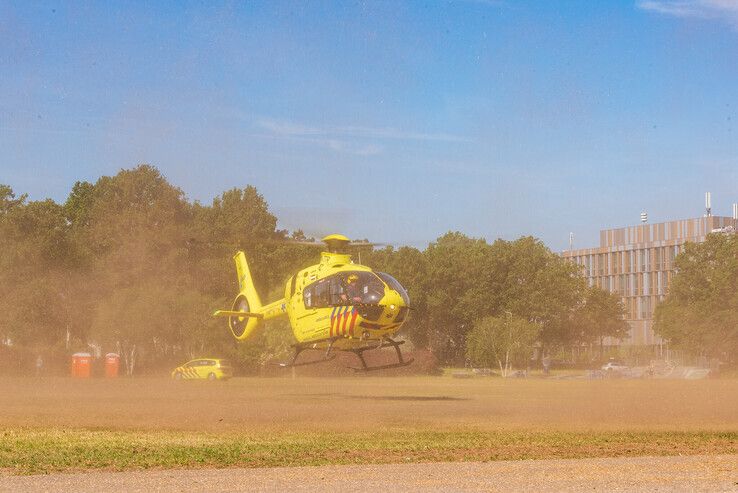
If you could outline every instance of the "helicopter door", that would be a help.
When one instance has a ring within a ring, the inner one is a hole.
[[[304,310],[302,314],[297,317],[299,321],[300,328],[308,338],[322,339],[328,337],[328,331],[330,324],[330,284],[330,279],[325,278],[314,282],[303,289],[303,300]],[[302,307],[298,307],[298,312]]]
[[[315,310],[313,306],[313,291],[308,283],[307,272],[304,277],[295,283],[299,282],[289,300],[291,306],[291,310],[295,317],[295,320],[302,319],[311,315]]]

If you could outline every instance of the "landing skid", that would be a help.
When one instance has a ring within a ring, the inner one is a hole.
[[[330,342],[323,358],[317,360],[298,363],[296,362],[299,355],[306,350],[319,350],[316,348],[312,347],[316,342],[312,342],[308,344],[294,344],[295,353],[289,363],[280,363],[277,365],[284,368],[304,366],[322,363],[336,359],[336,354],[331,354],[334,342],[340,337],[333,337],[335,338],[327,339]]]
[[[362,371],[366,372],[387,369],[403,367],[407,366],[414,362],[413,358],[405,360],[399,347],[406,341],[396,341],[386,337],[376,346],[368,346],[356,349],[341,349],[339,350],[351,352],[357,355],[362,365],[362,368],[348,367],[356,371]],[[333,346],[336,341],[342,338],[340,336],[327,339],[302,344],[298,343],[293,345],[295,352],[290,362],[286,363],[279,363],[278,366],[285,368],[304,366],[322,363],[335,359],[337,355],[333,351]],[[373,366],[368,366],[363,355],[364,351],[378,350],[387,347],[394,347],[399,362],[385,365]],[[319,342],[329,342],[323,358],[316,360],[297,363],[297,359],[302,352],[308,350],[321,350],[312,346]]]
[[[405,341],[396,341],[386,337],[379,346],[373,347],[365,347],[351,350],[349,350],[357,355],[362,365],[362,368],[350,367],[355,371],[364,371],[364,372],[403,367],[409,365],[415,360],[412,358],[405,360],[399,347],[399,346],[405,343]],[[363,352],[371,350],[378,350],[387,347],[394,347],[397,354],[398,362],[391,364],[376,366],[368,366],[363,356]]]

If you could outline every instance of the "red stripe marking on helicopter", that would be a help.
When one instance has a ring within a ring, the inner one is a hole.
[[[335,314],[332,321],[331,332],[331,337],[338,334],[338,330],[340,323],[340,315],[343,307],[339,307],[335,309]]]
[[[358,314],[358,312],[355,307],[354,307],[352,311],[352,316],[350,326],[350,334],[353,338],[354,332],[354,328],[355,324]]]
[[[350,307],[346,307],[346,308],[343,314],[343,317],[341,330],[343,335],[347,334],[346,333],[346,327],[348,319],[349,311]]]
[[[334,325],[333,336],[338,336],[340,333],[340,328],[342,317],[342,312],[344,311],[344,307],[338,307],[337,311],[336,312]]]
[[[330,319],[330,328],[329,337],[332,337],[333,335],[334,324],[335,318],[336,307],[334,307],[331,314]]]

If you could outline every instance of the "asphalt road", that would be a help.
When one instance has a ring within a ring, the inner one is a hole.
[[[0,476],[0,491],[88,492],[115,491],[349,491],[385,492],[448,491],[470,492],[481,491],[608,491],[670,491],[738,491],[738,455],[653,457],[488,462],[329,466],[311,467],[243,469],[160,470],[125,472],[99,472],[29,476]]]

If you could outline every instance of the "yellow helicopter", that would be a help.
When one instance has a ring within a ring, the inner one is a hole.
[[[231,310],[217,310],[213,316],[228,317],[230,329],[236,339],[242,341],[248,339],[263,321],[283,316],[288,316],[296,341],[293,345],[295,352],[290,362],[280,365],[284,367],[299,366],[327,361],[335,357],[335,351],[350,351],[358,356],[362,367],[353,369],[367,371],[408,366],[414,359],[404,359],[400,347],[405,341],[393,339],[407,318],[411,306],[407,292],[397,280],[390,275],[353,262],[347,248],[353,245],[372,245],[365,242],[353,243],[344,235],[334,234],[322,238],[328,249],[321,253],[320,263],[299,271],[286,282],[283,298],[263,305],[253,283],[244,251],[238,251],[234,257],[240,289]],[[397,355],[397,363],[368,367],[363,354],[367,351],[380,349],[393,346]],[[325,350],[324,358],[315,361],[297,363],[298,356],[305,350]]]

